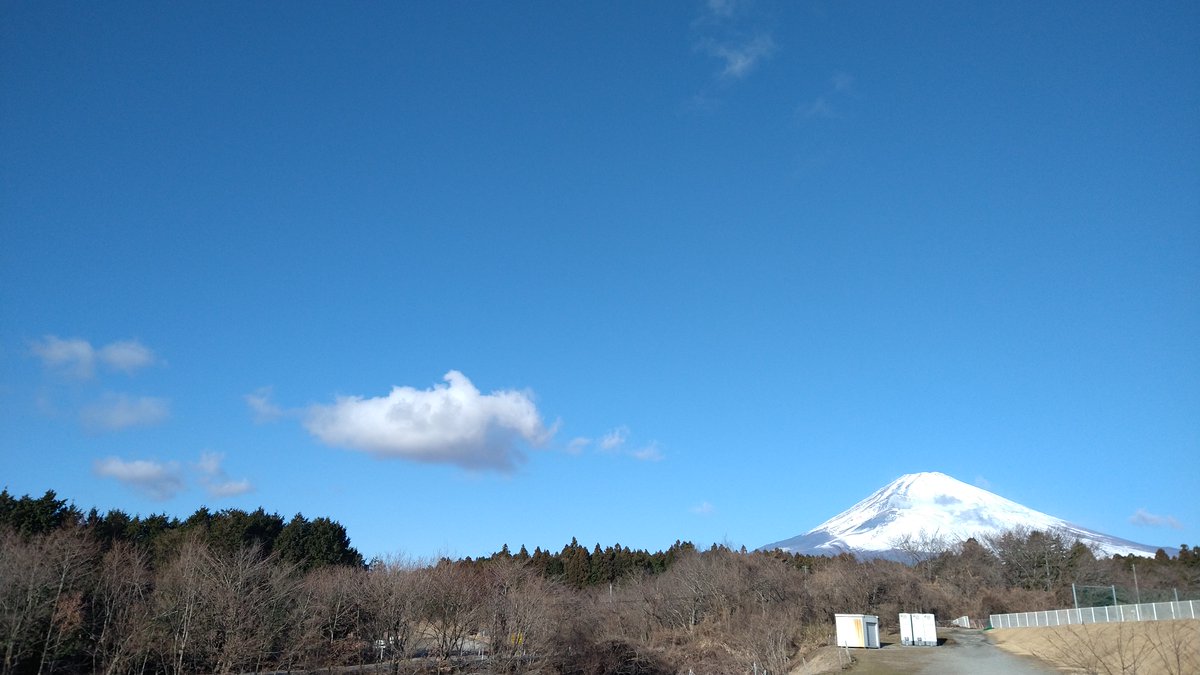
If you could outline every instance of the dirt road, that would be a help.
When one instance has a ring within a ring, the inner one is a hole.
[[[945,675],[952,674],[993,675],[1052,675],[1056,672],[1033,659],[1014,656],[990,644],[981,631],[964,629],[939,629],[938,633],[942,643],[939,647],[904,647],[895,638],[881,649],[853,649],[848,652],[854,660],[853,665],[845,670],[840,669],[845,661],[844,653],[839,657],[837,648],[831,648],[805,665],[792,671],[792,675],[813,675],[844,672],[859,675]]]

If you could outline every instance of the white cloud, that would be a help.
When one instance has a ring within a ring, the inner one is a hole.
[[[709,501],[705,501],[691,508],[691,512],[697,515],[706,517],[715,513],[715,508]]]
[[[991,489],[991,482],[981,475],[977,475],[974,482],[977,487],[987,490]]]
[[[90,378],[94,372],[95,353],[91,345],[88,341],[76,338],[62,339],[52,335],[48,335],[38,342],[34,342],[31,346],[32,353],[41,359],[45,367],[60,370],[80,379]]]
[[[61,371],[79,379],[90,379],[94,374],[97,361],[109,369],[131,374],[139,369],[158,363],[158,359],[151,350],[135,340],[124,340],[111,343],[97,349],[93,347],[89,341],[78,338],[62,339],[53,335],[48,335],[31,345],[31,350],[34,355],[41,359],[45,367]]]
[[[1136,525],[1156,527],[1168,527],[1174,529],[1183,529],[1183,525],[1174,517],[1168,515],[1164,516],[1151,513],[1144,508],[1138,508],[1133,515],[1129,517],[1129,522]]]
[[[253,486],[248,479],[232,480],[227,474],[221,465],[225,455],[220,453],[204,452],[195,466],[199,474],[199,481],[211,497],[215,498],[236,496],[247,493],[253,490]]]
[[[245,494],[252,492],[254,488],[248,479],[242,479],[240,480],[230,480],[219,482],[210,482],[205,484],[205,487],[210,496],[217,498],[230,497]]]
[[[169,415],[169,404],[165,399],[152,397],[133,397],[123,394],[106,393],[99,401],[84,406],[80,413],[80,419],[84,427],[91,431],[115,431],[138,426],[150,426],[164,421]]]
[[[277,420],[284,416],[284,410],[272,401],[272,387],[263,387],[250,394],[246,394],[243,398],[254,414],[254,421],[261,424]]]
[[[582,437],[576,437],[567,444],[567,452],[574,454],[580,454],[590,445],[592,441],[590,438]]]
[[[180,492],[184,487],[177,463],[169,462],[165,463],[147,460],[126,461],[115,457],[109,457],[95,462],[93,471],[100,476],[113,478],[125,485],[156,500],[170,499]]]
[[[510,471],[524,458],[518,445],[521,441],[535,445],[544,443],[555,431],[546,429],[530,395],[521,391],[503,390],[484,395],[460,372],[452,370],[443,377],[447,384],[421,390],[410,387],[394,387],[387,396],[368,398],[353,396],[338,397],[332,405],[311,405],[305,416],[304,425],[311,434],[328,445],[368,452],[380,458],[396,458],[423,462],[451,464],[468,469]]]
[[[751,73],[759,63],[773,55],[776,50],[775,41],[769,35],[761,34],[741,44],[732,44],[725,42],[711,42],[707,44],[707,51],[722,61],[723,65],[719,73],[720,77],[727,79],[742,79]]]
[[[660,461],[664,459],[664,455],[661,451],[657,442],[653,442],[629,454],[640,461]]]
[[[100,348],[97,352],[100,360],[111,369],[120,371],[130,374],[137,370],[157,363],[158,359],[151,350],[135,340],[125,340],[111,343]]]
[[[628,438],[630,431],[628,427],[622,425],[605,434],[599,441],[600,448],[604,450],[614,450],[624,445]]]

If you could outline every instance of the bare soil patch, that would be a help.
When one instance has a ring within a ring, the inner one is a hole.
[[[1013,654],[1035,657],[1065,672],[1080,673],[1161,673],[1169,675],[1187,675],[1200,673],[1200,620],[1091,624],[1050,627],[999,629],[988,632],[988,639],[1000,648]]]

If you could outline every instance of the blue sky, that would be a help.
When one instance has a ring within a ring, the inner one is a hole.
[[[0,482],[17,495],[54,489],[80,506],[187,515],[203,504],[335,517],[364,554],[482,555],[503,545],[558,548],[571,539],[658,549],[678,539],[755,546],[805,532],[903,473],[937,470],[1090,528],[1158,546],[1200,543],[1200,8],[1194,3],[726,3],[6,3],[0,14]]]

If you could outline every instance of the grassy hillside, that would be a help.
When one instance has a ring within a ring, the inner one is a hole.
[[[1012,653],[1033,656],[1068,672],[1095,673],[1161,673],[1175,675],[1200,673],[1200,620],[1169,621],[1095,624],[994,630],[989,633],[990,639],[998,646]]]

